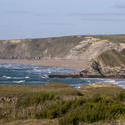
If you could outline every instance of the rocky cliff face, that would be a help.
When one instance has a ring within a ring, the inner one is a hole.
[[[75,36],[63,37],[53,38],[39,39],[35,39],[15,40],[0,41],[0,58],[10,58],[23,59],[21,58],[29,59],[36,58],[34,59],[49,58],[77,59],[89,60],[93,59],[97,57],[102,53],[108,50],[113,49],[119,51],[120,51],[125,48],[125,35],[112,35],[110,36]]]
[[[92,61],[92,62],[88,69],[86,70],[90,73],[94,73],[95,72],[99,74],[100,76],[107,77],[111,77],[115,78],[113,77],[120,78],[125,78],[125,49],[123,49],[123,50],[119,52],[113,49],[114,50],[109,50],[105,52],[104,52],[98,56],[98,57],[93,60]]]
[[[76,72],[71,74],[53,74],[48,77],[54,78],[55,77],[64,78],[68,77],[79,78],[81,77],[86,78],[125,78],[125,49],[124,49],[121,51],[117,51],[113,49],[114,50],[108,50],[99,55],[97,58],[91,60],[91,62],[89,66],[84,70],[80,72]]]

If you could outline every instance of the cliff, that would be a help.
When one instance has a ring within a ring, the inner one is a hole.
[[[96,58],[93,60],[88,70],[89,71],[94,72],[98,72],[101,76],[108,77],[124,78],[125,78],[125,49],[123,49],[123,50],[119,52],[113,49],[114,50],[109,50],[101,54]]]
[[[94,59],[92,59],[90,65],[84,70],[83,71],[70,74],[55,74],[49,75],[49,77],[54,78],[54,77],[63,78],[69,77],[76,78],[81,78],[79,77],[88,78],[125,78],[125,49],[121,50],[122,51],[117,51],[113,49],[109,50],[108,50],[102,53],[97,57]]]
[[[113,49],[119,51],[120,51],[125,48],[125,35],[103,35],[101,36],[70,36],[64,37],[50,38],[38,39],[34,39],[14,40],[1,40],[0,43],[0,58],[17,59],[32,59],[51,58],[56,59],[54,58],[65,59],[78,59],[89,60],[93,59],[97,57],[102,53],[108,50]]]
[[[114,50],[109,50],[99,55],[96,59],[97,62],[101,64],[100,65],[104,67],[104,66],[111,67],[124,67],[125,65],[125,49],[123,49],[123,50],[119,52],[113,49]]]

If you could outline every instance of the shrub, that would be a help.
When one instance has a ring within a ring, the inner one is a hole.
[[[111,97],[96,97],[94,96],[85,103],[81,104],[83,105],[78,105],[78,106],[67,113],[64,117],[59,120],[60,125],[69,125],[71,124],[76,125],[80,122],[84,122],[91,123],[101,121],[116,119],[118,119],[125,116],[125,105],[120,103],[117,101],[116,101]]]
[[[30,106],[36,104],[41,104],[48,100],[51,100],[55,98],[55,94],[51,93],[40,93],[40,94],[28,97],[18,100],[17,105],[18,106],[26,106],[24,107]]]
[[[50,110],[47,112],[47,118],[51,119],[56,118],[59,116],[58,112],[56,108],[54,108]]]
[[[35,114],[35,118],[38,119],[47,118],[47,111],[45,110],[41,112]]]
[[[50,105],[46,105],[43,109],[35,114],[35,118],[40,119],[46,118],[49,119],[59,118],[59,121],[60,125],[71,125],[69,124],[77,125],[81,122],[90,123],[98,122],[101,121],[118,119],[124,117],[125,117],[125,105],[121,102],[118,100],[116,100],[112,97],[107,96],[103,97],[99,96],[100,95],[96,95],[88,99],[83,98],[83,97],[73,100],[64,100],[66,101],[59,100],[55,102]],[[31,100],[34,102],[30,103],[31,104],[37,103],[35,104],[41,103],[41,99],[43,101],[54,98],[56,96],[49,96],[45,98],[41,97],[37,99],[33,99],[36,101]]]
[[[121,92],[117,97],[118,100],[121,101],[125,101],[125,92]]]

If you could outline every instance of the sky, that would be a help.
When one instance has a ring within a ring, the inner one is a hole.
[[[56,36],[60,36],[79,35],[84,35],[105,34],[125,34],[125,1],[123,0],[19,0],[0,0],[0,40],[16,39],[33,38],[58,37]]]

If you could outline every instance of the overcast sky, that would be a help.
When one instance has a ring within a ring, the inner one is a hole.
[[[78,35],[99,34],[125,34],[125,0],[0,0],[0,39],[11,39],[30,38],[34,38],[53,37],[57,36]]]

